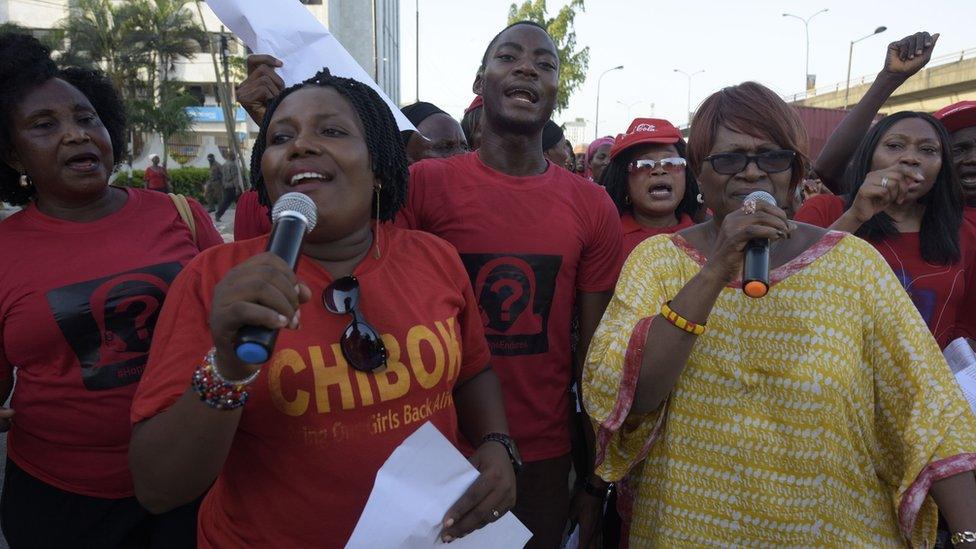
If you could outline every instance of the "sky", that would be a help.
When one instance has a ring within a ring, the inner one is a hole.
[[[806,17],[826,7],[828,11],[810,20],[810,72],[816,74],[818,87],[845,81],[850,41],[871,34],[877,26],[887,26],[887,31],[854,44],[851,80],[877,73],[882,67],[888,43],[920,30],[941,34],[932,59],[976,48],[976,0],[932,0],[924,4],[915,0],[864,1],[860,0],[743,0],[739,1],[697,0],[669,1],[649,0],[586,0],[586,11],[578,14],[575,21],[577,45],[591,48],[587,80],[571,97],[568,108],[552,116],[559,124],[579,117],[587,120],[594,132],[598,77],[604,70],[623,64],[624,69],[605,74],[601,84],[599,132],[604,135],[624,132],[632,119],[643,115],[666,119],[679,126],[687,120],[688,79],[673,69],[689,72],[706,71],[691,78],[691,108],[722,87],[753,79],[784,95],[804,91],[805,27],[800,20],[781,16],[784,12]],[[416,97],[416,55],[418,6],[420,31],[419,96],[459,118],[473,97],[471,85],[485,47],[493,36],[506,25],[510,0],[400,0],[401,104],[412,103]],[[550,16],[567,3],[563,0],[548,0]]]

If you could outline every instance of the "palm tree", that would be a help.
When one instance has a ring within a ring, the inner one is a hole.
[[[52,52],[58,50],[63,37],[56,29],[50,32],[37,33],[36,31],[12,22],[0,23],[0,34],[11,33],[33,35],[44,45],[48,47]]]
[[[180,84],[169,80],[177,59],[188,58],[201,51],[208,43],[208,38],[188,6],[190,0],[133,0],[121,9],[130,25],[131,37],[137,50],[143,52],[146,57],[147,81],[154,108],[146,108],[145,104],[132,106],[140,113],[136,117],[143,120],[145,129],[163,134],[164,156],[168,161],[168,137],[184,132],[190,128],[192,121],[184,108],[192,103]]]
[[[66,45],[58,59],[59,64],[63,66],[76,66],[101,69],[106,73],[118,89],[122,91],[127,100],[132,100],[137,93],[139,67],[145,65],[145,56],[136,48],[131,34],[128,30],[127,12],[109,0],[78,0],[68,17],[61,23],[60,28],[64,36]]]
[[[188,0],[133,0],[123,3],[106,0],[78,0],[70,15],[61,25],[67,44],[59,59],[62,65],[86,66],[103,69],[121,92],[128,108],[132,127],[141,131],[163,133],[165,148],[167,138],[187,130],[192,124],[190,117],[181,109],[189,104],[181,84],[170,80],[176,59],[191,57],[207,43],[207,37],[186,5]]]
[[[148,77],[149,86],[159,98],[165,89],[176,60],[180,58],[188,58],[201,51],[208,44],[208,38],[188,7],[189,0],[133,0],[121,8],[131,25],[132,39],[139,50],[145,52],[150,70]]]

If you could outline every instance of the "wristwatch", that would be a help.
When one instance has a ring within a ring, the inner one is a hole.
[[[510,458],[515,473],[518,474],[522,466],[522,461],[516,445],[513,439],[508,435],[501,433],[493,432],[485,435],[482,439],[482,444],[489,441],[498,442],[504,446]]]

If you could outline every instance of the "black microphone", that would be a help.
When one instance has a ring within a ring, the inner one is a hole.
[[[754,298],[760,298],[766,295],[769,289],[769,240],[765,238],[749,239],[745,249],[745,255],[743,267],[742,286],[743,292],[748,296]],[[776,206],[776,200],[772,195],[764,191],[754,191],[747,196],[743,202],[751,201],[767,203]]]
[[[296,268],[303,236],[314,229],[317,221],[317,213],[315,203],[307,196],[297,192],[289,192],[280,197],[274,205],[272,211],[273,226],[266,250],[282,258],[293,270]],[[251,364],[262,364],[270,358],[275,346],[278,331],[261,326],[243,326],[236,333],[234,339],[235,354],[241,361]]]

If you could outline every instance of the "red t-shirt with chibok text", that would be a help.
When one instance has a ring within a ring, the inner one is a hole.
[[[218,478],[201,505],[197,536],[200,547],[343,547],[354,528],[372,488],[376,472],[395,448],[421,424],[429,420],[451,441],[457,443],[457,422],[452,393],[455,386],[488,368],[489,353],[466,272],[449,244],[428,234],[382,225],[379,231],[380,260],[371,251],[354,272],[360,283],[360,312],[381,335],[389,354],[386,370],[368,375],[346,366],[338,340],[353,317],[326,312],[321,295],[333,278],[318,263],[302,256],[296,276],[311,288],[313,299],[302,306],[300,330],[280,330],[274,355],[253,383],[230,453]],[[215,286],[232,267],[265,250],[266,237],[221,246],[193,260],[175,282],[161,316],[147,369],[134,399],[131,418],[134,424],[167,410],[189,386],[192,374],[213,343],[207,323]]]

